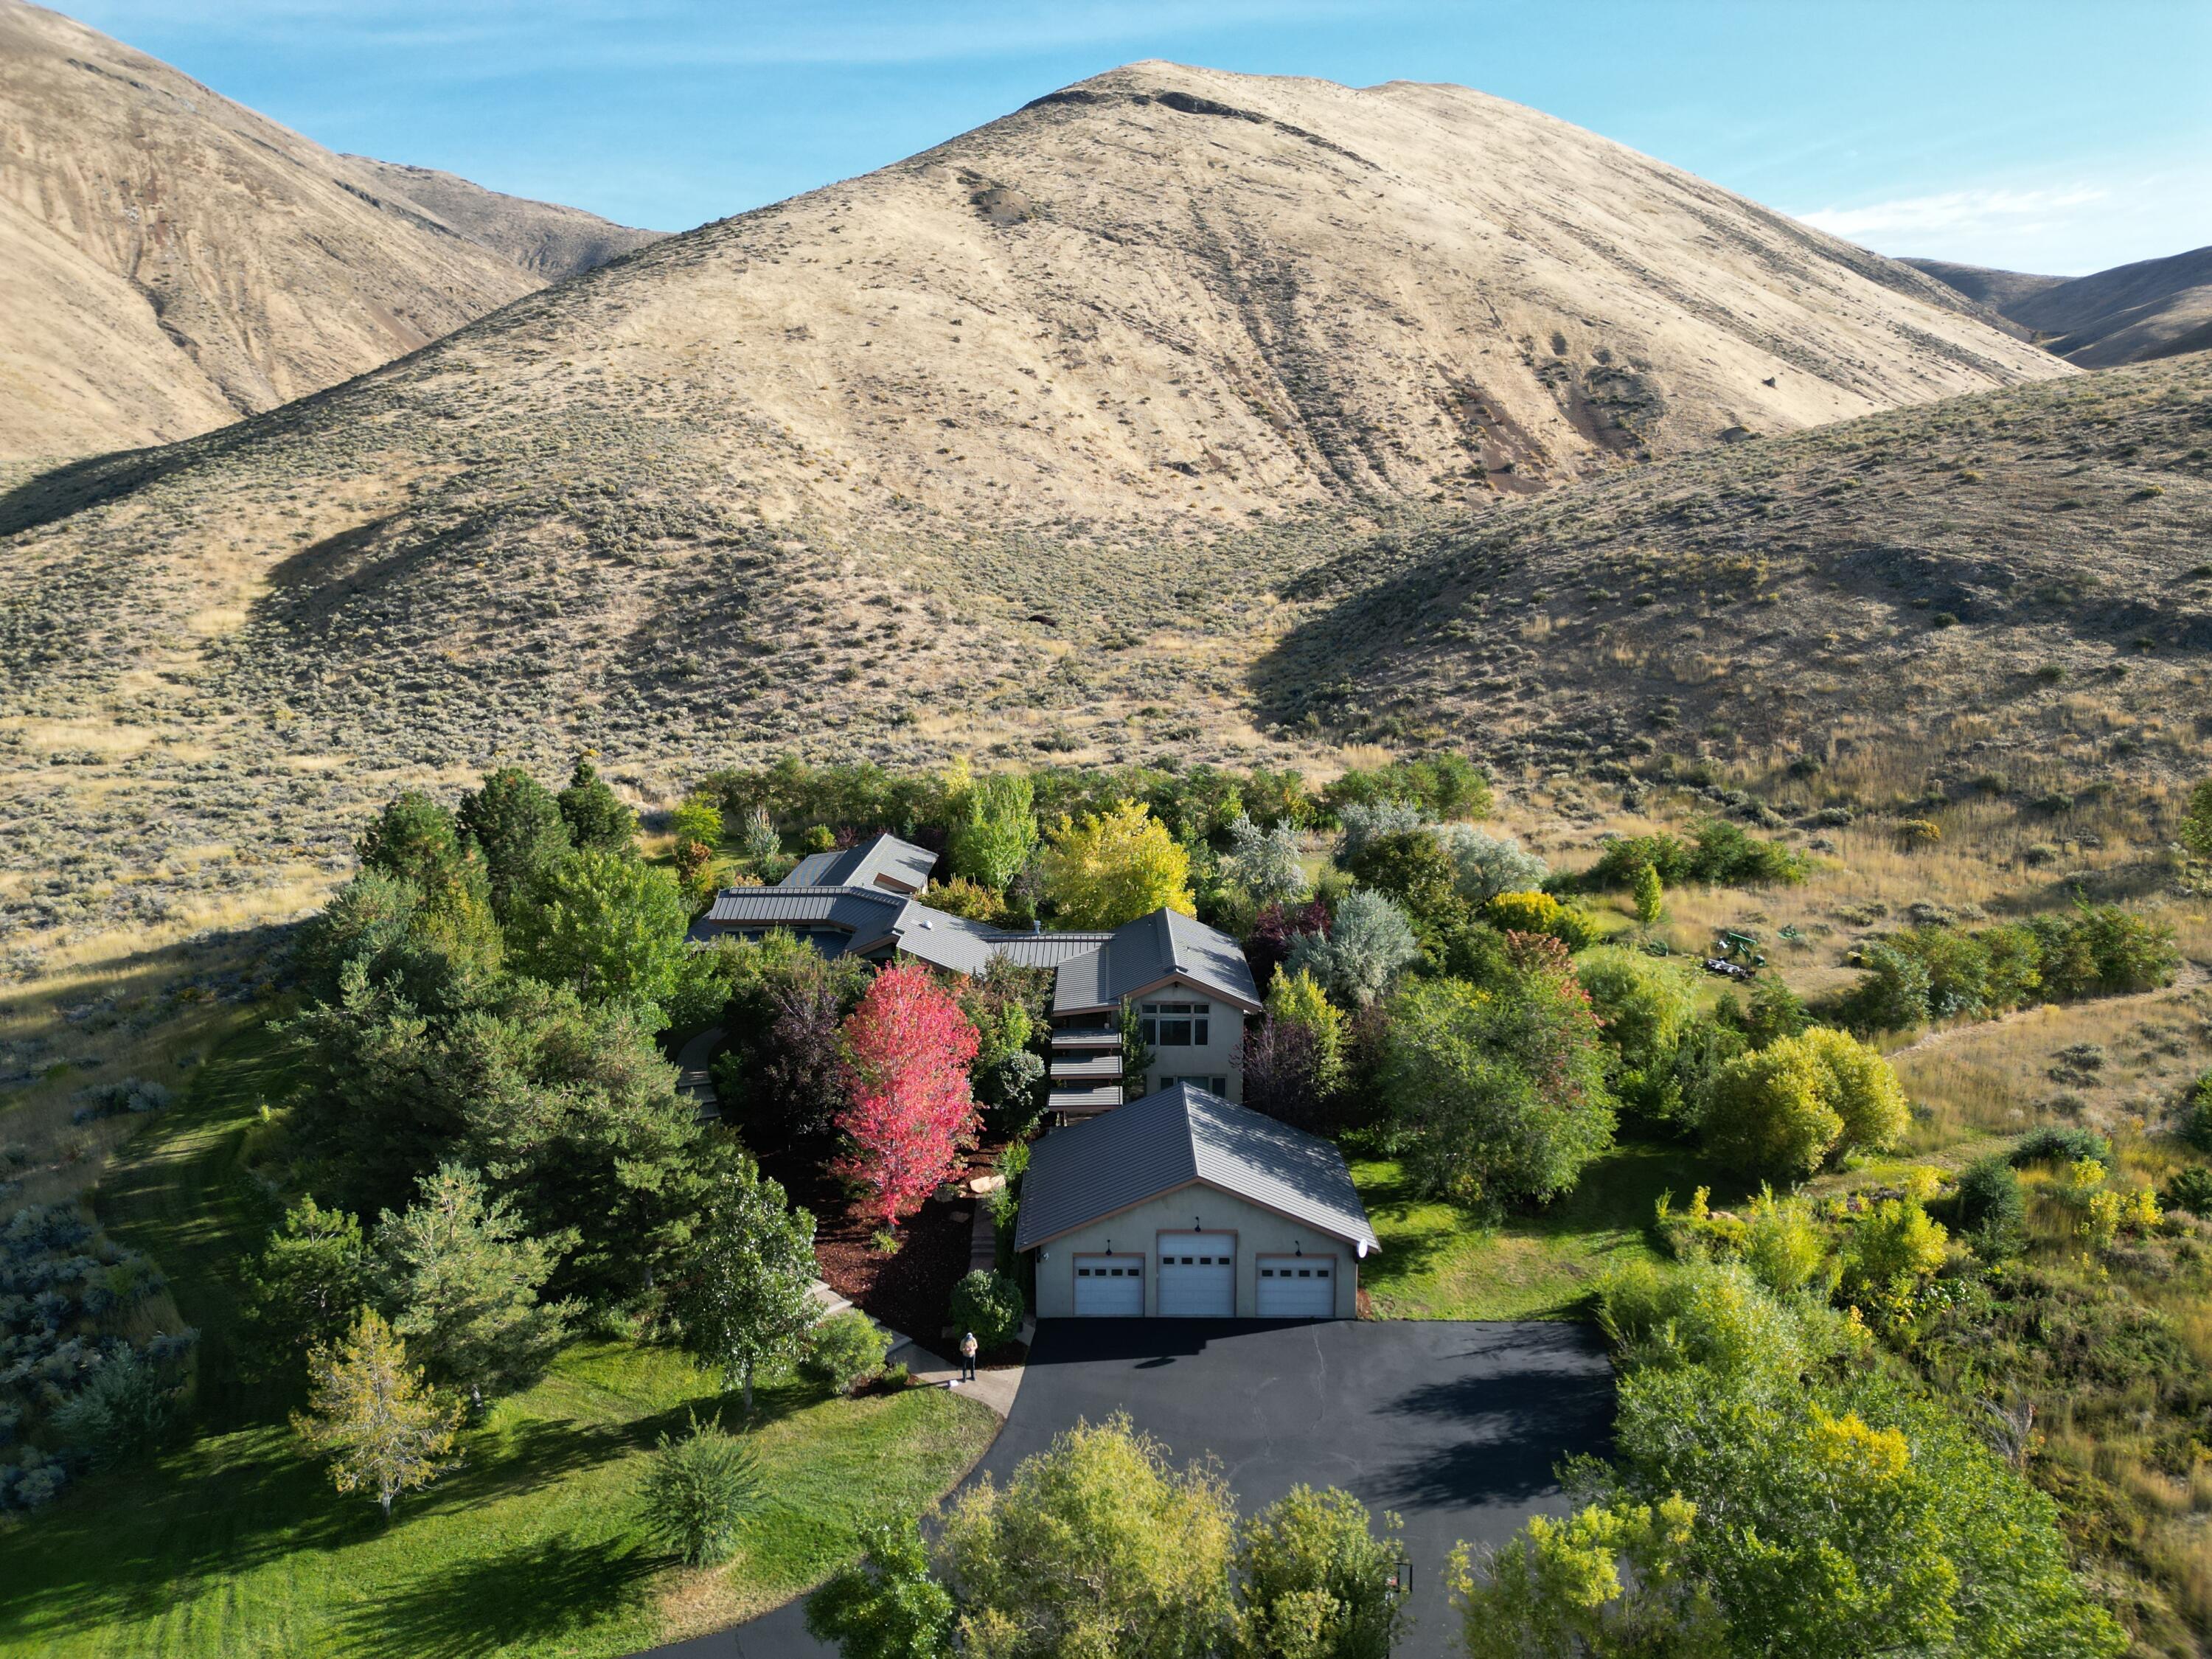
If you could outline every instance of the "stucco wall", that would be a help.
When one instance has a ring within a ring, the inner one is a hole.
[[[1243,1012],[1200,988],[1176,982],[1130,1000],[1138,1006],[1148,1002],[1205,1002],[1210,1006],[1208,1042],[1202,1045],[1156,1047],[1146,1073],[1145,1092],[1149,1093],[1166,1085],[1168,1079],[1220,1077],[1226,1079],[1225,1097],[1233,1102],[1242,1102],[1241,1050],[1246,1025]]]
[[[1156,1315],[1158,1304],[1158,1235],[1164,1231],[1231,1231],[1236,1233],[1236,1317],[1256,1317],[1257,1256],[1290,1254],[1301,1246],[1306,1255],[1332,1254],[1338,1259],[1335,1282],[1337,1317],[1356,1317],[1358,1263],[1352,1246],[1211,1188],[1194,1184],[1050,1242],[1036,1252],[1036,1312],[1040,1318],[1073,1316],[1075,1255],[1105,1254],[1109,1243],[1115,1255],[1144,1254],[1146,1315]]]

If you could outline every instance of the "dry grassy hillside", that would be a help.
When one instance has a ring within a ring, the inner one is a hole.
[[[0,466],[17,474],[33,462],[181,438],[341,381],[411,350],[550,279],[543,266],[507,251],[569,212],[481,193],[458,224],[370,165],[338,156],[221,96],[165,64],[48,9],[0,0]],[[617,240],[638,235],[577,215]],[[431,175],[441,203],[461,195]]]
[[[1447,735],[1511,762],[1626,763],[1662,747],[1747,769],[1800,753],[1818,761],[1879,750],[1918,783],[1997,778],[2012,787],[2073,788],[2121,776],[2179,781],[2201,775],[2212,692],[2212,356],[2200,355],[2045,386],[1961,398],[1698,456],[1344,556],[1287,590],[1312,608],[1255,676],[1261,703],[1273,717],[1341,734],[1409,738]]]
[[[2071,279],[2061,276],[2027,273],[1923,258],[1905,258],[1899,261],[1934,277],[2007,319],[2011,307],[2045,290],[2065,284]]]
[[[2072,369],[1991,328],[1934,282],[1538,113],[1456,88],[1396,85],[1364,91],[1143,64],[1097,78],[884,172],[668,240],[514,305],[364,379],[176,447],[63,468],[0,501],[0,959],[48,986],[156,944],[289,914],[325,890],[366,812],[406,778],[448,786],[501,758],[555,769],[586,747],[648,799],[712,764],[793,747],[821,756],[1278,757],[1304,739],[1254,728],[1247,671],[1291,619],[1277,586],[1377,535],[1662,453]]]
[[[1904,261],[1990,308],[2064,358],[2083,368],[2106,368],[2212,349],[2212,246],[2173,256],[2130,264],[2078,278],[2036,276],[1925,259]]]
[[[380,179],[392,194],[435,215],[439,220],[549,283],[574,276],[663,238],[665,233],[626,228],[581,210],[503,194],[443,171],[347,155],[341,159]]]
[[[2177,255],[2113,268],[2023,297],[2008,309],[2015,320],[2051,337],[2051,349],[2084,368],[2102,368],[2212,348],[2212,246]]]

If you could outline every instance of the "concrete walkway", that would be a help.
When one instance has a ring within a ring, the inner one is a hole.
[[[980,1370],[975,1382],[962,1383],[957,1364],[899,1332],[876,1322],[890,1340],[886,1364],[907,1364],[911,1377],[918,1383],[960,1391],[988,1406],[1003,1421],[1010,1414],[1023,1380],[1025,1367],[1013,1366]],[[817,1322],[851,1309],[854,1305],[823,1281],[816,1280],[809,1291],[819,1308]],[[1025,1343],[1034,1335],[1034,1319],[1025,1319],[1021,1336]]]

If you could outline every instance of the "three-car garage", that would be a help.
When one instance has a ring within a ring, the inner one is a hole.
[[[1034,1144],[1021,1188],[1016,1246],[1035,1266],[1034,1305],[1040,1317],[1327,1320],[1357,1317],[1358,1262],[1377,1245],[1340,1154],[1332,1144],[1187,1084],[1177,1084],[1091,1119],[1051,1132]]]

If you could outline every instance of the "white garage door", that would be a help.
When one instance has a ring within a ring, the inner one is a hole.
[[[1235,1312],[1235,1236],[1228,1233],[1160,1234],[1158,1241],[1159,1258],[1158,1316],[1164,1317],[1231,1317]]]
[[[1257,1313],[1261,1318],[1330,1318],[1335,1316],[1337,1259],[1333,1256],[1261,1256],[1257,1261]]]
[[[1123,1255],[1075,1257],[1075,1314],[1079,1316],[1119,1317],[1142,1317],[1145,1313],[1144,1262],[1142,1258]]]

